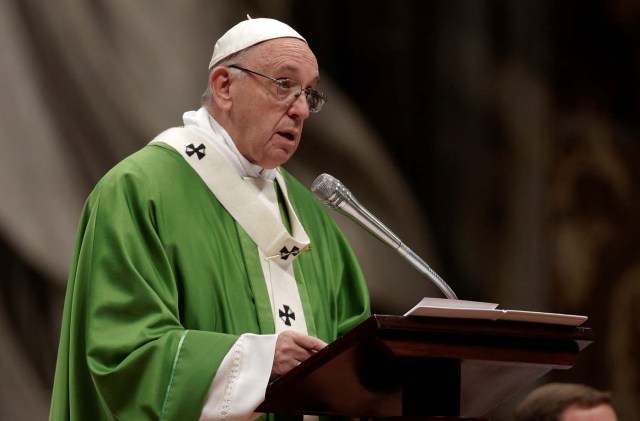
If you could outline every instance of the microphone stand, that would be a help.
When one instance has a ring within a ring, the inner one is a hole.
[[[423,260],[407,246],[390,230],[363,206],[358,202],[350,191],[338,180],[327,174],[322,174],[316,178],[311,188],[312,191],[324,205],[337,211],[353,220],[377,238],[394,249],[417,270],[427,276],[440,290],[448,299],[457,299],[456,295],[443,279]]]

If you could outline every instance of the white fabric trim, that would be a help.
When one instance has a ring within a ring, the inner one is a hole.
[[[225,129],[211,116],[206,108],[202,107],[196,111],[188,111],[183,114],[183,118],[184,126],[196,132],[201,136],[206,138],[211,141],[212,145],[217,149],[240,176],[246,176],[274,180],[277,169],[267,169],[252,163],[242,155],[233,141]]]
[[[266,387],[270,378],[276,343],[277,335],[266,335],[242,334],[225,357],[220,365],[209,390],[207,399],[199,419],[201,421],[230,421],[253,420],[261,414],[252,412],[264,400]]]
[[[186,127],[209,140],[216,149],[226,160],[229,165],[248,183],[253,184],[258,192],[258,198],[266,205],[266,209],[282,223],[282,219],[273,181],[277,179],[280,189],[282,190],[294,237],[306,236],[299,220],[288,199],[287,187],[283,177],[276,169],[266,169],[251,163],[241,154],[225,129],[211,116],[206,108],[202,107],[196,111],[184,112],[183,119]],[[269,258],[259,249],[261,264],[269,295],[276,333],[286,330],[294,330],[308,335],[305,317],[292,266],[285,260]],[[287,312],[285,305],[289,306],[295,317],[293,324],[286,325],[287,320],[285,315],[283,320],[280,316],[280,310]]]
[[[306,322],[292,264],[286,260],[278,258],[269,258],[259,249],[260,261],[270,299],[276,334],[289,329],[305,334],[308,334]],[[276,192],[277,187],[273,181],[269,180],[248,177],[245,181],[252,184],[259,192],[259,199],[264,203],[266,207],[278,220],[282,220]]]
[[[197,113],[185,113],[186,128],[172,128],[157,136],[151,143],[162,142],[174,148],[198,174],[221,203],[257,245],[262,269],[270,299],[276,333],[291,329],[307,335],[306,320],[292,264],[298,254],[291,251],[308,249],[310,241],[289,200],[285,180],[277,170],[263,170],[242,157],[224,129],[201,108]],[[200,420],[243,420],[258,417],[252,413],[263,399],[273,363],[276,335],[243,334],[223,360],[211,384]],[[291,235],[283,224],[275,189],[274,177],[281,189],[291,224]],[[280,318],[279,312],[286,304],[295,315],[295,321],[290,325],[284,324],[288,317]],[[255,175],[245,179],[241,175]]]
[[[294,222],[293,236],[289,234],[279,219],[269,212],[265,205],[258,198],[256,190],[251,184],[245,182],[231,167],[208,138],[189,128],[171,128],[158,135],[151,143],[163,142],[173,147],[195,170],[226,209],[242,227],[262,251],[268,256],[278,256],[283,248],[291,250],[295,247],[300,250],[307,249],[310,243],[308,236],[298,221],[297,217],[291,217]],[[204,145],[205,156],[200,158],[195,152],[189,157],[187,148],[191,145],[196,146]],[[288,209],[292,210],[288,197],[284,194]],[[297,256],[291,255],[287,261],[291,262]]]
[[[292,234],[295,238],[305,238],[309,241],[308,237],[298,217],[289,200],[288,196],[288,192],[285,180],[280,172],[276,172],[275,177],[278,183],[278,186],[282,191],[290,221],[291,226]]]

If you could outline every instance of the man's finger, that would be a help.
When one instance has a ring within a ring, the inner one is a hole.
[[[314,337],[300,334],[293,336],[294,342],[299,346],[309,351],[313,351],[314,352],[318,351],[323,348],[328,344],[323,341]]]

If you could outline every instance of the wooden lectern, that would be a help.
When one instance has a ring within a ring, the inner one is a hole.
[[[265,400],[256,411],[293,415],[305,414],[342,416],[360,418],[389,418],[436,419],[481,418],[508,398],[552,369],[567,369],[573,366],[580,351],[594,340],[591,328],[549,324],[497,320],[460,319],[411,316],[407,317],[374,315],[291,371],[268,385]]]

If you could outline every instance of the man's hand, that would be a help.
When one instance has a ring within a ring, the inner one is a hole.
[[[284,331],[278,335],[271,375],[271,381],[286,373],[296,366],[327,345],[325,342],[317,338],[309,336],[293,331]]]

